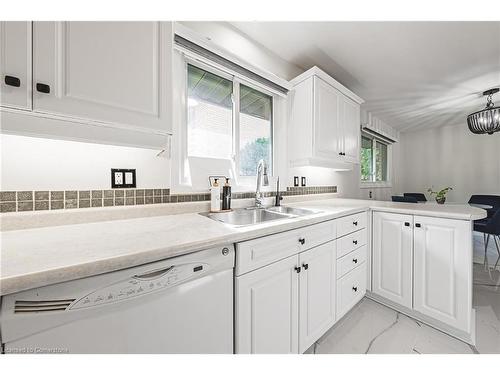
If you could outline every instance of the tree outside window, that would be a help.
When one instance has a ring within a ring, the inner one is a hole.
[[[361,182],[388,182],[388,145],[373,137],[364,134],[362,135],[361,150],[361,160],[360,164],[361,174]]]

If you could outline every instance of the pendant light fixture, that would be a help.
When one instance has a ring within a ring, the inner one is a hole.
[[[483,92],[483,96],[487,96],[487,104],[485,109],[478,111],[468,115],[467,120],[468,126],[471,132],[475,134],[487,134],[491,135],[495,132],[500,131],[500,106],[495,107],[492,101],[492,95],[500,91],[500,88],[494,88]]]

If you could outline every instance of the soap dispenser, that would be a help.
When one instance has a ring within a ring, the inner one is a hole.
[[[229,182],[229,178],[226,178],[225,184],[224,184],[222,192],[222,211],[226,210],[226,211],[231,209],[231,187]]]
[[[214,181],[210,188],[211,200],[211,212],[216,212],[220,211],[221,207],[220,196],[221,191],[220,188],[217,178],[214,178]]]

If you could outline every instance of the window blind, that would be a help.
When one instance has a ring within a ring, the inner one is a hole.
[[[176,34],[174,37],[175,44],[202,57],[207,59],[240,75],[248,79],[259,83],[285,95],[288,93],[288,89],[279,85],[278,84],[255,73],[211,51],[196,44],[181,36]]]
[[[362,132],[369,136],[370,136],[379,140],[384,143],[388,144],[392,144],[397,142],[397,141],[368,127],[363,126],[362,128]]]

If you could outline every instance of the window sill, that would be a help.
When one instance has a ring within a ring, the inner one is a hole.
[[[360,187],[361,189],[378,188],[392,188],[392,182],[382,181],[380,182],[362,182],[360,183]]]

